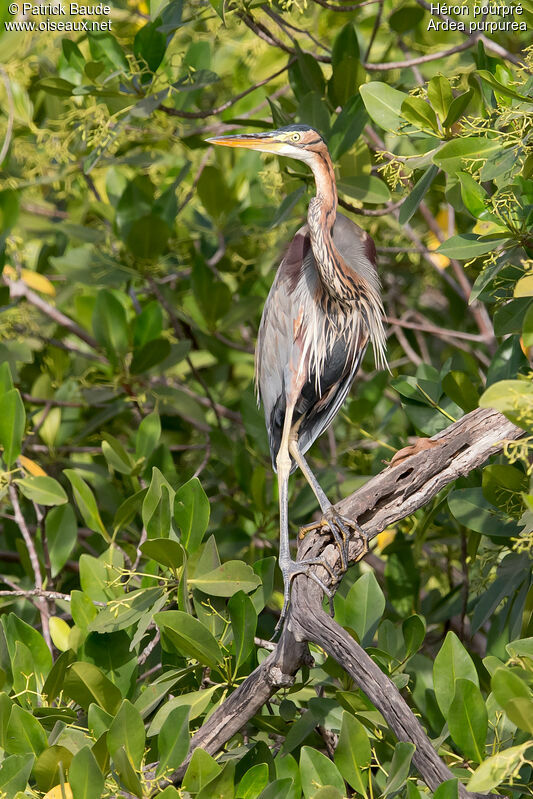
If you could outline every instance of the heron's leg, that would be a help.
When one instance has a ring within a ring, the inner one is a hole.
[[[344,572],[348,565],[348,545],[350,536],[354,533],[362,540],[364,547],[361,557],[368,552],[368,537],[355,521],[342,516],[337,512],[323,490],[299,448],[297,440],[291,439],[289,446],[289,451],[301,470],[312,489],[318,501],[324,518],[319,522],[301,527],[301,536],[305,535],[309,532],[321,528],[327,528],[331,533],[338,547],[341,559],[341,567]]]
[[[276,460],[278,480],[280,523],[280,544],[279,565],[282,572],[284,585],[284,598],[282,611],[275,629],[275,636],[281,628],[287,615],[290,598],[290,590],[292,579],[298,574],[305,574],[316,582],[329,599],[331,611],[333,612],[332,600],[333,593],[309,568],[314,565],[320,565],[328,571],[332,580],[336,582],[336,576],[329,564],[320,558],[312,558],[300,561],[293,561],[290,555],[289,538],[288,501],[288,484],[291,462],[289,451],[289,444],[293,406],[287,406],[282,437]]]

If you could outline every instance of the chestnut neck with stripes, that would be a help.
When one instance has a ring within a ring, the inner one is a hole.
[[[313,172],[316,185],[316,195],[311,199],[308,209],[308,221],[311,243],[318,271],[325,289],[333,298],[343,304],[352,303],[355,299],[353,281],[347,279],[346,268],[342,258],[333,241],[332,234],[337,208],[337,194],[335,177],[332,163],[327,149],[324,147],[319,150],[310,150],[307,162]]]

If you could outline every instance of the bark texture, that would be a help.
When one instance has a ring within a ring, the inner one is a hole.
[[[399,740],[413,742],[416,747],[413,761],[422,778],[432,790],[454,776],[437,754],[423,728],[395,686],[360,646],[332,619],[322,610],[322,593],[314,581],[300,574],[294,579],[290,612],[277,647],[207,720],[193,737],[189,756],[171,778],[175,784],[182,779],[194,749],[200,747],[213,755],[259,711],[262,706],[280,688],[291,684],[297,671],[310,659],[307,642],[318,644],[343,667],[381,713]],[[488,457],[501,451],[504,440],[516,440],[524,433],[494,409],[478,409],[468,414],[431,439],[429,444],[391,464],[357,491],[336,506],[341,515],[356,519],[370,540],[386,528],[425,505],[446,485],[484,463]],[[318,532],[311,532],[298,542],[298,559],[320,556],[339,574],[340,561],[337,548]],[[355,539],[349,543],[350,561],[356,561],[364,555],[364,543]],[[330,580],[327,570],[317,565],[316,574],[326,583]],[[459,784],[460,799],[480,796],[469,792]]]

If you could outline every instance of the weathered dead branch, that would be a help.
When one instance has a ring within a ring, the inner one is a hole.
[[[343,667],[381,713],[399,740],[413,742],[416,746],[413,761],[422,778],[432,790],[454,776],[437,754],[423,728],[395,686],[367,654],[322,608],[322,593],[313,581],[304,576],[298,576],[294,581],[290,613],[277,647],[209,718],[193,737],[189,757],[171,777],[176,784],[183,777],[193,750],[199,746],[213,755],[260,710],[263,704],[281,688],[290,685],[300,667],[309,661],[308,641],[319,645]],[[409,515],[427,503],[448,484],[483,464],[488,457],[501,451],[504,440],[517,440],[524,432],[495,410],[478,408],[431,439],[435,444],[389,466],[337,506],[338,512],[357,520],[370,539],[392,524]],[[340,565],[337,548],[319,533],[310,533],[299,543],[298,559],[321,555],[337,573]],[[350,542],[350,560],[357,561],[364,551],[360,541]],[[460,784],[459,793],[461,799],[476,797]],[[327,583],[327,571],[318,565],[317,574]]]

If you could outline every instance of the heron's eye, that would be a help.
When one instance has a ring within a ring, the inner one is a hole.
[[[291,139],[296,142],[300,140],[300,134],[298,133],[294,133],[293,135],[292,133]]]

